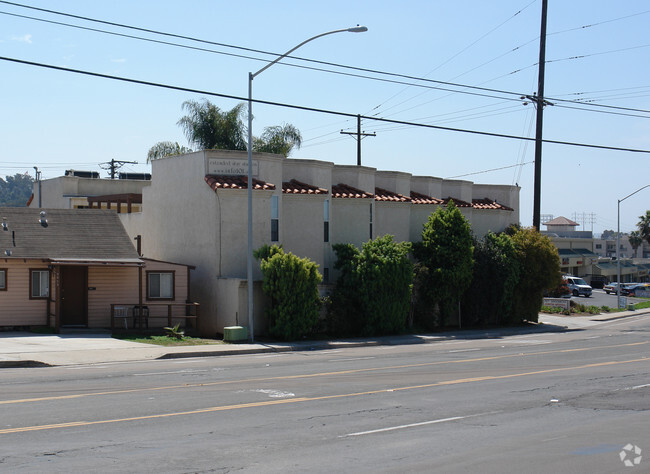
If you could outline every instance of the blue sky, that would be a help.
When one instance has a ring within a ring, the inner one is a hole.
[[[276,64],[254,80],[254,98],[348,113],[534,138],[534,107],[514,98],[536,92],[541,0],[463,1],[261,1],[128,1],[32,0],[18,3],[91,18],[280,54],[318,33],[361,24],[369,28],[365,34],[342,33],[319,38],[296,51],[296,57],[514,93],[504,94],[294,61],[290,62],[362,76],[357,77]],[[188,144],[176,122],[183,114],[181,103],[205,96],[61,72],[4,61],[0,61],[2,117],[1,121],[0,176],[30,171],[37,165],[46,179],[62,175],[65,169],[100,170],[99,165],[112,159],[139,162],[122,170],[147,172],[146,153],[157,141],[168,140]],[[544,139],[650,150],[650,112],[650,78],[650,8],[645,1],[549,0],[545,96],[556,105],[545,107]],[[0,56],[242,97],[247,96],[247,72],[259,70],[272,56],[123,29],[0,3]],[[532,225],[534,143],[365,120],[362,129],[377,134],[362,141],[364,166],[495,184],[521,185],[521,224]],[[544,144],[541,213],[588,219],[584,229],[596,232],[616,228],[617,200],[650,182],[649,154]],[[356,164],[356,141],[339,131],[356,129],[355,119],[255,104],[254,134],[269,125],[290,123],[301,129],[304,145],[291,156]],[[621,203],[621,230],[632,231],[640,215],[650,208],[650,187]],[[216,52],[199,51],[16,17],[20,15],[205,48]],[[209,99],[222,109],[230,109],[239,101],[214,97]],[[642,110],[607,109],[595,104]],[[552,99],[583,100],[581,104]],[[431,85],[453,90],[431,89]]]

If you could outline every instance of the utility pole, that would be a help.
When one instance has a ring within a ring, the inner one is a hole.
[[[38,207],[40,208],[42,207],[42,203],[41,190],[42,190],[41,183],[41,173],[38,169],[38,167],[34,166],[35,174],[35,181],[38,182],[38,195],[39,193],[38,200]]]
[[[375,132],[371,133],[362,133],[361,128],[361,115],[357,115],[357,132],[345,132],[341,129],[341,134],[351,135],[352,136],[356,136],[357,144],[357,165],[361,167],[361,142],[362,138],[369,136],[376,136]]]
[[[125,164],[136,164],[139,162],[131,161],[125,161],[112,159],[110,162],[102,163],[101,162],[99,166],[103,169],[109,170],[111,179],[115,179],[116,170],[120,168]]]
[[[540,232],[541,187],[541,175],[542,169],[541,165],[542,157],[542,140],[544,99],[545,50],[546,46],[547,1],[548,0],[542,0],[540,43],[539,62],[538,87],[536,98],[536,107],[537,111],[536,126],[535,153],[534,194],[533,227]]]

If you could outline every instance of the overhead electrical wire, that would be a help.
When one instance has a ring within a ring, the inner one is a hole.
[[[256,99],[251,99],[225,94],[141,80],[70,68],[0,56],[0,60],[9,62],[71,73],[135,84],[166,89],[243,101],[250,100],[255,103],[264,105],[288,108],[299,110],[355,118],[359,116],[356,114],[325,109]],[[500,133],[475,130],[463,129],[389,119],[382,118],[361,116],[360,118],[381,122],[417,127],[465,133],[490,137],[532,141],[532,138]],[[580,143],[557,140],[543,139],[544,143],[617,151],[624,151],[638,153],[650,154],[650,150]]]
[[[447,177],[444,179],[452,179],[469,176],[488,173],[489,172],[493,172],[516,167],[529,164],[534,163],[534,161],[527,161],[529,162],[520,163],[513,165],[511,165],[485,170],[464,174],[453,176]]]
[[[4,0],[0,0],[0,4],[5,4],[71,18],[164,36],[262,54],[278,57],[280,54],[261,50],[201,39],[193,37],[113,22],[41,8]],[[403,74],[345,65],[293,56],[287,56],[287,58],[362,72],[387,76],[440,85],[521,97],[523,93],[430,79]],[[259,58],[175,43],[119,33],[33,17],[0,11],[1,14],[44,22],[139,40],[206,52],[265,62],[266,60]],[[508,99],[503,97],[477,93],[461,90],[430,86],[355,74],[348,73],[290,63],[281,62],[282,65],[336,74],[404,85],[480,96],[491,98]],[[590,102],[589,106],[599,106]],[[508,100],[520,100],[514,98]]]

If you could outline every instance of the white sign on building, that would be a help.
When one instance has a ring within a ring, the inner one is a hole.
[[[208,161],[206,174],[211,175],[248,175],[248,160],[210,158]],[[252,163],[253,167],[252,174],[256,178],[259,174],[259,164],[257,160],[253,160]]]

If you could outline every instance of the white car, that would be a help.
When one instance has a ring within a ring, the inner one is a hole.
[[[585,282],[582,278],[571,276],[565,276],[566,285],[568,286],[574,296],[581,296],[590,297],[592,294],[592,287]]]

